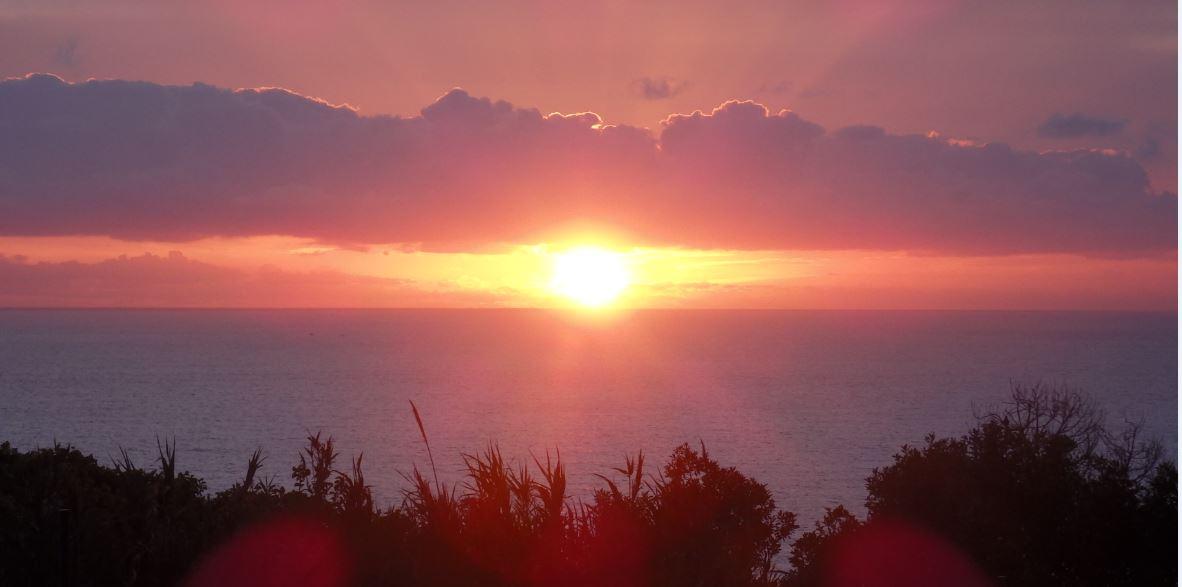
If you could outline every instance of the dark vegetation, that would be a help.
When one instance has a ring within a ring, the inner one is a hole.
[[[607,475],[588,502],[571,501],[566,494],[566,471],[559,459],[546,456],[524,466],[508,463],[495,446],[468,457],[466,482],[448,487],[431,471],[411,470],[402,502],[393,508],[377,508],[365,480],[361,457],[342,463],[330,438],[311,435],[286,488],[259,476],[264,459],[258,451],[250,458],[242,482],[211,496],[200,478],[178,471],[175,445],[162,443],[155,468],[141,469],[124,454],[108,467],[66,445],[24,452],[0,444],[0,585],[532,585],[709,586],[774,585],[1176,585],[1177,472],[1158,444],[1139,440],[1135,426],[1113,435],[1104,429],[1102,415],[1076,393],[1039,386],[1015,389],[1010,404],[980,418],[977,426],[959,438],[928,438],[922,446],[903,446],[889,466],[875,470],[867,481],[866,518],[860,519],[839,505],[798,537],[795,515],[779,509],[764,485],[713,460],[704,447],[679,446],[659,470],[650,470],[642,453]],[[776,569],[782,545],[790,565]]]

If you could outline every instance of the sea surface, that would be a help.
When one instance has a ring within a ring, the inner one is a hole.
[[[865,478],[874,467],[886,465],[901,444],[921,442],[926,434],[951,435],[967,431],[978,414],[1006,400],[1011,383],[1048,382],[1076,387],[1104,406],[1113,425],[1135,420],[1166,443],[1172,459],[1177,436],[1177,320],[1175,314],[1119,313],[800,311],[639,311],[600,316],[541,310],[0,310],[0,438],[24,449],[67,442],[106,461],[124,447],[138,465],[152,466],[158,438],[176,438],[180,467],[202,476],[217,491],[241,478],[251,451],[261,446],[267,457],[262,473],[285,483],[307,434],[320,431],[337,439],[343,460],[364,451],[363,468],[381,503],[396,504],[411,467],[430,468],[408,400],[418,404],[442,478],[462,484],[462,453],[475,453],[493,442],[520,464],[561,452],[575,497],[585,497],[628,455],[643,450],[653,471],[679,443],[704,444],[712,456],[767,484],[780,504],[810,523],[838,502],[862,513]]]

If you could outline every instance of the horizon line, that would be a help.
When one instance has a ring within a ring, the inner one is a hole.
[[[607,316],[630,312],[668,312],[691,311],[718,312],[934,312],[1021,313],[1170,313],[1179,314],[1179,308],[1158,309],[1064,308],[853,308],[763,307],[634,307],[603,309],[593,309],[550,306],[298,306],[287,307],[267,306],[0,306],[0,311],[58,311],[71,310],[94,311],[381,311],[542,311]]]

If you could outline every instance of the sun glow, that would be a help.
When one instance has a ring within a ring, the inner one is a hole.
[[[578,247],[555,255],[553,275],[550,285],[551,291],[586,307],[603,307],[615,301],[627,288],[630,282],[630,276],[623,255],[594,247]]]

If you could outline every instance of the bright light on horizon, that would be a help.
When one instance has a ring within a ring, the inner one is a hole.
[[[586,307],[597,308],[605,306],[616,300],[629,286],[631,277],[622,254],[591,246],[580,246],[555,255],[553,273],[549,288],[552,292]]]

